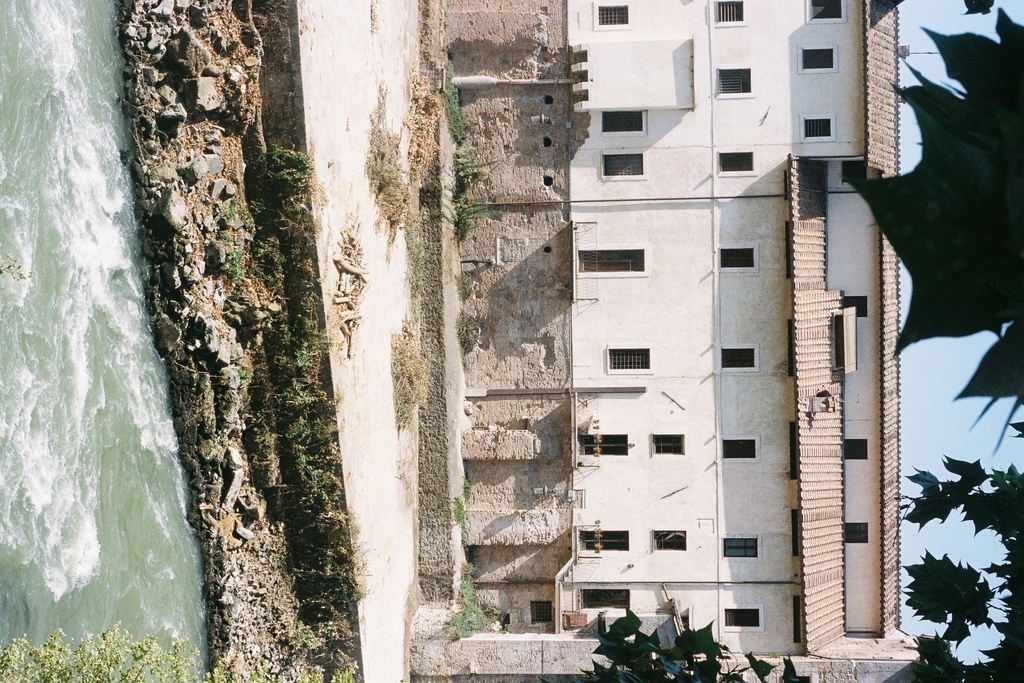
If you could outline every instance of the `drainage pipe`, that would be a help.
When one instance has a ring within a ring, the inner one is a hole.
[[[466,76],[452,78],[451,82],[456,88],[464,90],[483,90],[502,85],[569,85],[575,83],[575,79],[503,79],[487,76]]]

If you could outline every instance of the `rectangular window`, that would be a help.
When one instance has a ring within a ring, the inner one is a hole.
[[[593,455],[597,456],[606,455],[627,456],[629,446],[628,435],[602,434],[582,434],[579,438],[581,448],[583,455]]]
[[[553,619],[552,601],[530,601],[531,623],[551,623]]]
[[[755,348],[743,347],[741,348],[721,348],[721,368],[756,368],[756,357]]]
[[[603,154],[603,175],[607,177],[624,176],[642,176],[644,172],[643,153],[637,154]]]
[[[604,550],[619,551],[629,551],[629,531],[609,531],[597,529],[599,530],[580,530],[580,544],[585,550],[598,551]]]
[[[630,591],[627,589],[582,589],[581,595],[582,608],[586,609],[601,608],[608,608],[629,609],[630,605]]]
[[[841,173],[844,179],[848,179],[863,180],[867,178],[867,165],[865,161],[857,160],[848,160],[841,163]]]
[[[725,439],[723,442],[723,458],[728,459],[752,459],[756,457],[756,439]]]
[[[716,2],[716,14],[718,23],[731,23],[744,21],[744,5],[742,0],[729,0]]]
[[[579,250],[578,255],[580,272],[645,272],[645,250],[641,249],[623,250]]]
[[[852,307],[856,308],[856,315],[858,318],[863,317],[867,317],[868,313],[868,296],[844,296],[842,300],[842,307],[845,308]]]
[[[844,543],[869,543],[868,530],[868,523],[846,523],[844,526]]]
[[[810,16],[811,20],[829,20],[842,19],[842,0],[810,0]]]
[[[793,613],[793,643],[802,643],[801,603],[801,599],[800,596],[795,595],[792,597]]]
[[[799,466],[798,451],[798,437],[797,424],[794,420],[789,423],[789,476],[790,480],[796,480],[798,477]]]
[[[760,610],[756,608],[735,608],[725,610],[725,626],[729,627],[760,628]]]
[[[654,536],[655,548],[659,550],[677,550],[686,551],[686,531],[654,531]]]
[[[606,111],[602,113],[602,133],[628,132],[644,132],[643,111]]]
[[[608,349],[608,364],[609,370],[649,370],[651,366],[650,361],[650,349],[642,348],[633,348],[629,349]]]
[[[744,69],[718,69],[718,90],[719,94],[743,94],[752,92],[751,85],[751,69],[748,68]]]
[[[799,509],[791,509],[791,535],[792,557],[799,557]]]
[[[787,320],[787,376],[793,377],[795,374],[795,324],[794,320]]]
[[[754,558],[758,557],[758,540],[755,536],[748,538],[727,538],[723,540],[724,545],[723,552],[723,557],[739,557]]]
[[[785,248],[786,252],[785,271],[785,277],[790,280],[793,276],[793,260],[792,237],[792,223],[788,221],[785,224]]]
[[[655,454],[671,454],[684,455],[684,435],[653,435],[653,436],[653,444]]]
[[[621,26],[629,24],[629,5],[617,5],[615,6],[598,6],[598,26]]]
[[[804,138],[832,138],[832,120],[829,118],[809,118],[804,120]]]
[[[724,248],[720,250],[720,268],[755,268],[755,256],[753,248]]]
[[[801,68],[806,71],[811,70],[830,70],[834,69],[835,62],[834,57],[834,49],[830,48],[803,48],[801,51]]]
[[[746,172],[753,171],[753,152],[724,152],[719,154],[719,168],[720,172]]]
[[[868,460],[868,447],[866,439],[845,439],[843,443],[843,451],[844,459],[849,460]]]

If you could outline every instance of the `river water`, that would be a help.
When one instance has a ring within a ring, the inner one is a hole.
[[[0,643],[25,635],[37,642],[59,627],[75,638],[119,624],[133,633],[187,640],[195,649],[204,647],[200,557],[196,540],[185,520],[186,487],[176,453],[165,371],[152,345],[145,310],[140,257],[129,176],[118,156],[128,146],[126,125],[117,103],[121,66],[114,31],[114,0],[0,0],[0,255],[11,254],[32,274],[25,282],[0,281]]]

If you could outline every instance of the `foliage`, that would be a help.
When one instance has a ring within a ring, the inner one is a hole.
[[[403,324],[402,333],[392,335],[392,351],[391,370],[393,385],[394,406],[397,426],[401,429],[407,429],[411,426],[416,410],[427,398],[428,368],[420,353],[419,344],[412,322],[408,320]]]
[[[745,683],[747,672],[763,683],[774,669],[774,665],[747,654],[745,666],[731,656],[728,648],[714,640],[711,623],[697,631],[686,628],[676,638],[674,646],[663,648],[656,630],[646,635],[640,630],[641,620],[630,610],[625,616],[617,619],[604,634],[597,634],[600,644],[593,654],[605,656],[612,664],[606,667],[595,661],[593,670],[573,678],[574,683],[657,683],[675,681],[682,683]],[[781,683],[799,683],[795,670],[790,660],[785,659]]]
[[[460,96],[459,91],[452,82],[452,68],[449,63],[446,73],[444,96],[444,110],[450,134],[456,145],[463,145],[467,136],[468,123],[460,105]]]
[[[462,578],[460,583],[458,599],[463,610],[451,619],[448,625],[450,631],[459,638],[467,638],[483,629],[487,621],[487,616],[476,600],[474,585],[472,576],[475,569],[472,564],[466,563],[463,567]]]
[[[1024,402],[1024,322],[1024,271],[1024,115],[1021,84],[1024,73],[1024,30],[1000,10],[996,27],[1002,42],[972,34],[945,36],[929,33],[945,61],[949,77],[962,83],[963,93],[936,85],[914,71],[922,84],[900,91],[914,110],[922,132],[923,158],[914,171],[900,177],[852,182],[872,207],[876,220],[913,277],[913,288],[909,314],[898,344],[898,350],[920,340],[940,336],[965,336],[987,330],[999,335],[960,397],[1015,398],[1015,408]]]
[[[387,126],[386,109],[387,95],[382,86],[378,94],[378,103],[371,115],[371,129],[365,167],[365,172],[379,212],[379,226],[387,232],[389,248],[397,235],[397,231],[413,220],[410,191],[402,165],[400,146],[401,136],[390,132]]]
[[[29,274],[25,273],[20,263],[10,254],[0,258],[0,276],[6,275],[17,281],[21,281],[28,278]]]
[[[466,149],[458,149],[454,156],[454,184],[452,196],[453,214],[451,218],[456,236],[460,241],[467,236],[474,220],[484,218],[497,218],[500,214],[487,206],[471,193],[471,188],[489,178],[489,168],[494,162],[480,162]]]
[[[474,317],[464,312],[459,313],[456,332],[460,347],[464,354],[470,353],[475,347],[479,341],[481,330],[480,322]]]

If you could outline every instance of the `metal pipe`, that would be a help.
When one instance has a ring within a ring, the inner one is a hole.
[[[453,78],[451,82],[456,88],[464,90],[483,90],[502,85],[570,85],[577,82],[573,79],[503,79],[487,76],[464,76]]]

